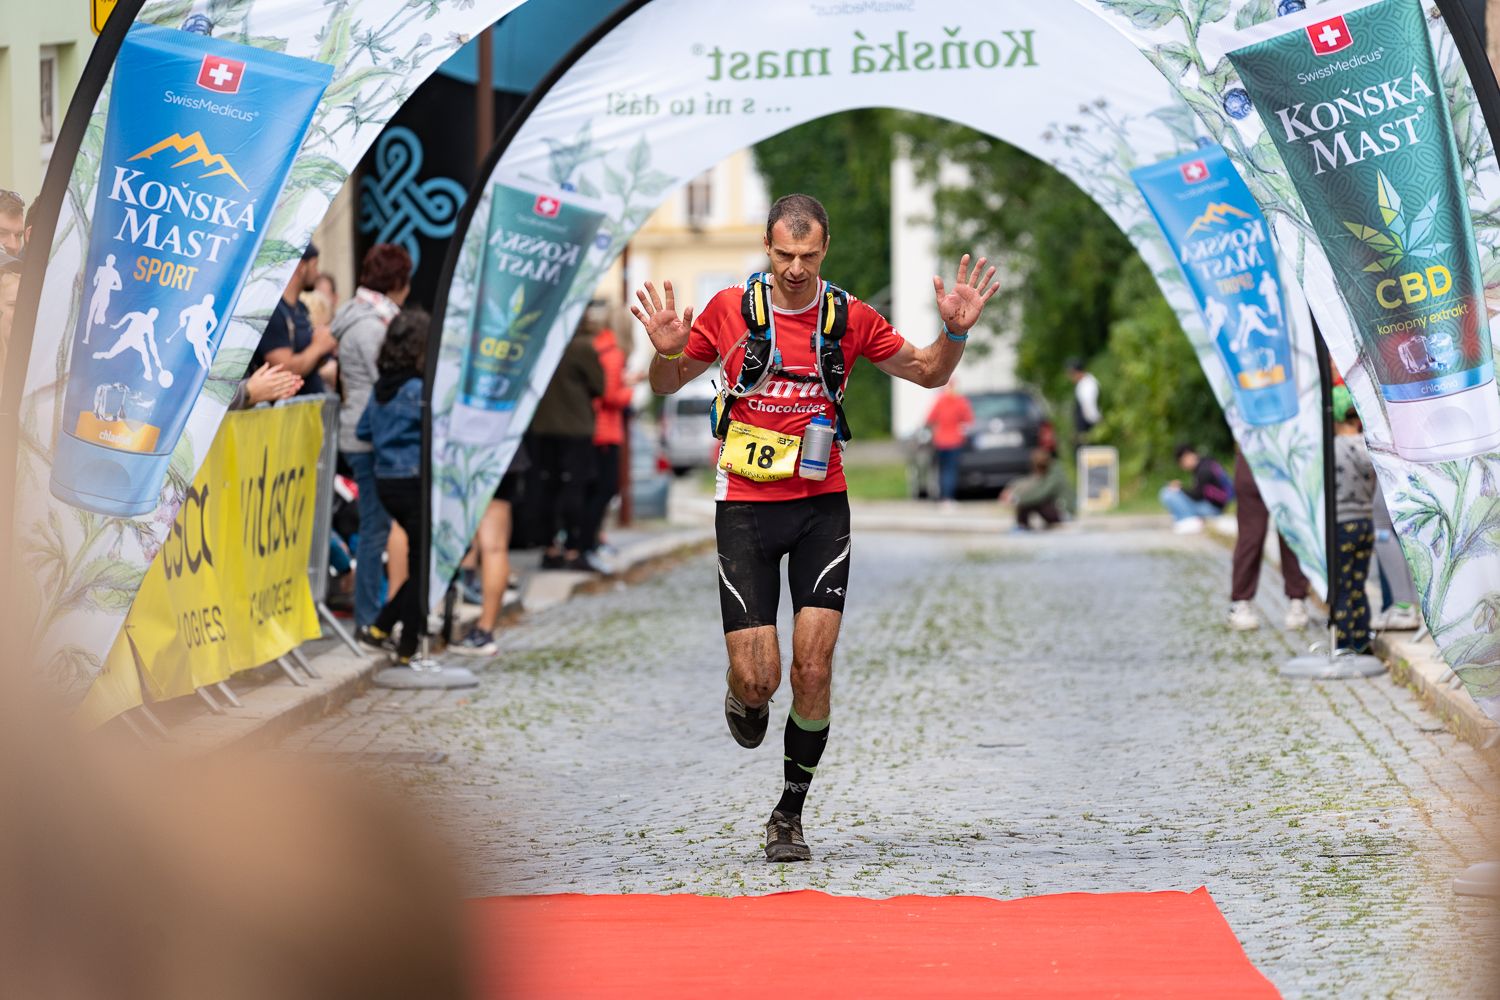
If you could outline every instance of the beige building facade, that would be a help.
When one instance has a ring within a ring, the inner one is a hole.
[[[0,187],[17,191],[28,204],[36,197],[67,107],[94,43],[89,0],[0,0],[0,105]]]

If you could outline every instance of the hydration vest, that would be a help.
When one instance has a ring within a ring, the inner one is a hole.
[[[714,419],[715,436],[722,440],[727,434],[735,401],[758,392],[774,375],[795,382],[821,383],[833,407],[838,441],[847,442],[853,437],[842,404],[848,369],[841,342],[848,326],[849,294],[826,281],[822,282],[818,302],[819,311],[811,345],[818,364],[819,375],[803,376],[782,369],[781,352],[777,347],[769,275],[758,271],[746,281],[741,308],[748,332],[741,342],[745,352],[735,384],[724,389],[716,403]]]

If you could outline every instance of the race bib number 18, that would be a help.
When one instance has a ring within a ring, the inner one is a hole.
[[[730,424],[721,453],[719,468],[759,483],[786,479],[795,475],[801,440],[800,436],[783,434],[735,421]]]

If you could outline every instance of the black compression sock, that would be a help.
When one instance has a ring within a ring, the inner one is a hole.
[[[784,790],[775,810],[788,815],[800,815],[812,779],[827,742],[830,719],[804,720],[793,709],[789,714],[785,731],[784,772]]]

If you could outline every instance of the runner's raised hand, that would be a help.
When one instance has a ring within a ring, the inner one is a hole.
[[[693,309],[689,306],[681,316],[677,314],[673,287],[670,281],[664,282],[665,302],[658,294],[653,284],[648,281],[642,290],[636,291],[640,306],[631,306],[632,314],[643,324],[654,347],[660,355],[669,357],[681,354],[687,345],[692,325]]]
[[[994,281],[997,269],[991,266],[985,274],[986,258],[981,258],[970,274],[970,255],[966,254],[961,258],[953,290],[947,291],[941,276],[934,276],[934,285],[940,317],[949,330],[955,334],[966,334],[979,319],[986,305],[999,289],[999,283]]]

